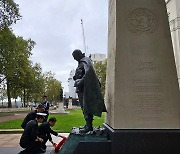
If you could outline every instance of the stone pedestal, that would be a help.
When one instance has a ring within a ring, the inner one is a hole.
[[[68,108],[69,109],[73,109],[72,103],[72,99],[69,99]]]
[[[63,103],[59,103],[57,111],[58,110],[60,113],[64,113],[65,112],[64,108],[64,104]]]
[[[63,103],[59,103],[58,106],[59,107],[55,110],[51,110],[50,113],[55,114],[56,113],[65,114],[69,114],[69,112],[66,112],[64,109],[64,104]]]
[[[179,93],[177,76],[174,58],[168,19],[165,2],[164,0],[109,0],[109,28],[108,35],[109,39],[108,44],[108,58],[107,77],[106,98],[106,102],[108,113],[106,119],[106,123],[114,129],[176,129],[180,128],[180,93]]]
[[[62,148],[58,153],[59,154],[109,154],[111,153],[110,148],[111,142],[107,140],[108,139],[104,136],[96,135],[85,134],[87,135],[73,134],[71,133],[68,138],[66,142],[64,144]]]
[[[178,129],[174,130],[174,129],[127,129],[120,129],[116,130],[112,128],[105,124],[104,125],[109,135],[108,140],[111,141],[110,151],[109,154],[179,154],[180,148],[179,144],[180,142],[180,130]]]
[[[111,142],[111,154],[131,154],[129,153],[138,154],[166,154],[175,153],[180,151],[179,145],[180,141],[180,95],[173,51],[166,7],[164,0],[109,0],[109,11],[108,52],[107,80],[106,93],[106,103],[108,112],[106,118],[106,124],[104,125],[109,135],[109,139]]]

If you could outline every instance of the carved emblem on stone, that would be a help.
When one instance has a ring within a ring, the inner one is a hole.
[[[137,9],[132,12],[131,13],[128,19],[128,23],[129,29],[131,32],[135,33],[154,32],[155,28],[156,29],[158,25],[157,19],[151,11],[145,8],[139,8]]]

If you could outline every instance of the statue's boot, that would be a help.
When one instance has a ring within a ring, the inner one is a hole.
[[[84,128],[80,129],[80,131],[78,131],[82,134],[84,134],[90,131],[93,131],[92,123],[93,119],[92,115],[89,119],[89,116],[86,120],[86,126],[85,124]]]
[[[87,126],[85,124],[84,126],[80,126],[79,129],[83,129]]]
[[[87,121],[87,125],[83,128],[79,130],[81,131],[78,131],[82,134],[85,134],[90,131],[93,131],[92,122],[93,121],[89,122],[91,121]]]

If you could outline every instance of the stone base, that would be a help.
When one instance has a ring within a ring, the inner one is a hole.
[[[111,142],[111,150],[110,154],[179,154],[180,152],[180,129],[132,129],[126,130],[128,129],[113,130],[109,125],[105,124],[104,125],[104,126],[108,134],[108,138]]]
[[[88,134],[83,135],[79,134],[75,134],[71,133],[68,138],[67,140],[62,147],[58,153],[59,154],[110,154],[110,141],[107,140],[107,137],[103,136],[100,136]]]

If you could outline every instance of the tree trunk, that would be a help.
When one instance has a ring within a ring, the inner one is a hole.
[[[8,103],[8,108],[12,108],[11,98],[10,87],[8,79],[7,81],[7,89]]]
[[[24,107],[26,107],[26,90],[24,88],[24,96],[23,97]]]
[[[29,105],[29,92],[27,92],[26,95],[26,101],[28,104],[26,105]]]
[[[21,96],[21,107],[23,107],[23,98],[22,100],[23,96]]]
[[[15,97],[15,108],[17,108],[17,104],[16,99]]]

